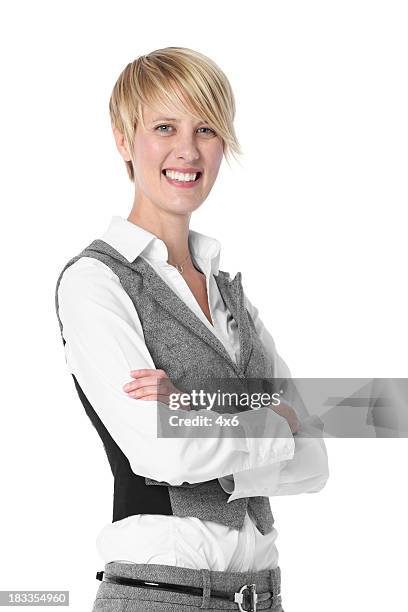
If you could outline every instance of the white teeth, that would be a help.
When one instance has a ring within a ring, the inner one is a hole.
[[[177,180],[185,182],[192,181],[196,180],[197,173],[185,173],[177,172],[170,170],[165,170],[166,176],[174,180]]]

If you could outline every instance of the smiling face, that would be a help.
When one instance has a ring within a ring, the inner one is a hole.
[[[208,196],[217,177],[223,156],[223,141],[205,121],[197,121],[190,113],[182,114],[171,107],[166,110],[143,106],[144,129],[140,122],[137,127],[134,141],[133,158],[136,193],[136,205],[149,203],[165,210],[181,214],[190,213],[198,208]],[[129,156],[115,133],[115,137],[118,148],[125,160],[130,160]],[[166,177],[165,169],[171,169],[172,173]],[[196,181],[192,180],[196,173]],[[189,179],[182,181],[176,179]]]

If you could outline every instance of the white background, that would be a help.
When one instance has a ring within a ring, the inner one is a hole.
[[[406,287],[407,130],[407,3],[369,0],[265,2],[143,3],[118,1],[112,2],[8,2],[1,9],[1,148],[2,374],[2,475],[0,589],[70,589],[72,611],[90,610],[99,583],[94,574],[104,567],[95,550],[95,535],[111,519],[113,478],[100,441],[84,411],[67,371],[54,306],[55,281],[64,264],[104,231],[114,213],[127,217],[133,200],[132,185],[114,145],[108,113],[108,100],[115,81],[126,64],[141,54],[166,46],[185,46],[201,51],[217,62],[231,81],[237,104],[236,129],[244,154],[239,163],[224,163],[210,197],[192,217],[191,228],[216,237],[222,242],[221,270],[242,271],[244,287],[268,327],[294,377],[406,377],[407,297]],[[408,446],[407,439],[329,439],[330,480],[319,494],[271,498],[277,528],[285,612],[406,611],[406,468]]]

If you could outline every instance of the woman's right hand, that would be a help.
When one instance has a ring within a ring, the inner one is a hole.
[[[130,373],[132,380],[121,387],[131,397],[144,400],[158,400],[169,405],[169,396],[172,395],[174,401],[177,395],[187,395],[174,386],[172,382],[163,369],[144,369],[132,370]],[[188,411],[192,409],[189,401],[187,405],[183,402],[179,408]],[[161,393],[158,394],[159,389]]]
[[[283,402],[276,406],[270,406],[272,410],[273,410],[278,414],[284,417],[287,421],[291,429],[292,433],[297,433],[300,427],[300,423],[298,418],[294,409]]]

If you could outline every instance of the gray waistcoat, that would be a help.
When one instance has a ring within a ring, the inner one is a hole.
[[[130,262],[104,240],[96,239],[80,253],[68,261],[58,277],[55,296],[55,304],[63,342],[65,344],[62,325],[58,312],[58,288],[64,270],[82,256],[97,258],[107,265],[118,277],[123,288],[133,302],[142,326],[145,342],[157,369],[163,369],[178,389],[187,391],[196,387],[198,370],[201,381],[205,378],[230,378],[244,384],[248,378],[270,378],[274,377],[272,361],[266,353],[256,332],[254,324],[245,306],[240,271],[231,282],[229,274],[220,270],[215,278],[224,302],[238,325],[240,348],[238,365],[233,361],[223,345],[218,339],[141,256]],[[102,439],[114,477],[114,503],[113,522],[134,514],[147,513],[197,517],[202,520],[211,520],[237,529],[241,528],[247,511],[252,516],[259,531],[264,535],[272,530],[274,521],[268,497],[259,496],[235,500],[227,504],[228,495],[216,479],[206,482],[172,486],[164,481],[159,482],[133,473],[126,457],[113,440],[73,376],[77,391],[87,413]]]

